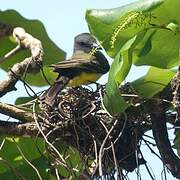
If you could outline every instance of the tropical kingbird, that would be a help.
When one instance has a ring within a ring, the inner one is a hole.
[[[51,85],[49,89],[45,91],[45,93],[41,96],[41,100],[42,100],[47,104],[51,106],[53,105],[56,98],[59,92],[66,86],[76,87],[82,85],[88,84],[94,82],[100,78],[101,76],[109,71],[109,64],[106,58],[102,53],[102,52],[98,50],[102,49],[98,46],[96,39],[93,37],[88,33],[84,33],[77,35],[74,40],[74,49],[72,57],[68,60],[62,61],[56,64],[50,65],[50,67],[53,67],[53,71],[58,73],[59,74],[56,80],[53,85]]]

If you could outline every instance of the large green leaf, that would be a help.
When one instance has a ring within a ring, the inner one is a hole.
[[[117,8],[111,9],[99,10],[95,9],[91,10],[87,10],[86,15],[86,20],[87,20],[90,31],[101,41],[103,46],[106,50],[110,56],[114,57],[125,43],[139,32],[145,29],[145,28],[149,28],[153,26],[148,23],[153,23],[154,21],[150,12],[155,8],[159,6],[165,0],[142,0],[131,4]]]
[[[117,112],[119,106],[119,112],[121,112],[128,106],[123,100],[118,89],[128,73],[132,62],[137,65],[149,65],[161,68],[170,68],[176,66],[178,63],[178,50],[180,46],[180,33],[179,29],[180,16],[178,15],[180,4],[178,0],[142,0],[122,7],[112,9],[100,10],[95,9],[86,11],[86,18],[90,31],[98,38],[109,55],[115,59],[109,74],[109,79],[106,88],[107,93],[105,94],[104,101],[108,111],[112,112],[113,104],[115,109],[113,112]],[[172,72],[154,69],[151,69],[146,77],[136,81],[135,85],[138,91],[144,96],[149,97],[154,95],[167,85],[172,77]],[[124,46],[134,37],[140,34],[143,34],[138,41],[126,51],[123,51]],[[163,77],[167,72],[169,77]],[[154,70],[155,76],[151,75]],[[146,81],[146,86],[142,85]],[[152,78],[156,78],[154,82]],[[150,79],[153,83],[149,83]]]
[[[161,29],[157,29],[157,30],[152,29],[148,31],[147,32],[145,36],[142,40],[140,44],[138,45],[134,51],[133,58],[134,64],[137,65],[149,65],[161,68],[170,68],[178,65],[179,61],[178,61],[180,42],[180,33],[174,33],[173,31]],[[143,51],[147,51],[144,54]]]
[[[164,69],[163,69],[152,67],[151,67],[145,76],[138,79],[132,82],[131,84],[136,91],[137,91],[139,95],[149,98],[153,96],[164,89],[169,83],[175,74],[176,73],[170,70]]]
[[[44,178],[46,175],[46,168],[48,168],[47,160],[44,155],[44,145],[43,140],[42,140],[38,138],[34,139],[24,138],[15,138],[17,139],[6,138],[6,140],[2,148],[1,147],[0,155],[3,160],[1,161],[0,172],[0,178],[4,177],[6,179],[18,179],[15,175],[20,174],[29,179],[37,179],[37,176],[35,171],[24,159],[18,149],[17,146],[19,147],[28,161],[29,161],[40,171]]]
[[[180,5],[179,0],[165,0],[163,4],[153,11],[153,15],[156,19],[156,23],[155,28],[157,29],[155,33],[149,40],[151,43],[152,48],[151,49],[146,55],[140,55],[141,48],[137,49],[136,53],[134,55],[134,63],[138,65],[150,65],[162,68],[169,68],[178,65],[178,58],[180,43],[180,12],[179,14]],[[152,33],[148,32],[147,36]],[[166,27],[170,29],[170,30],[164,28]],[[144,38],[142,42],[143,44],[144,42]]]
[[[35,180],[39,179],[37,174],[35,170],[26,162],[19,164],[19,166],[13,169],[7,169],[7,171],[0,173],[0,177],[3,179],[14,180],[18,180],[23,178],[20,177],[23,177],[28,180]],[[31,162],[36,169],[39,173],[43,180],[49,180],[48,167],[47,161],[44,157],[40,157],[31,161]]]
[[[144,35],[144,33],[142,32],[125,43],[125,45],[124,45],[116,56],[114,61],[112,65],[109,73],[109,77],[108,82],[106,86],[106,92],[104,98],[104,104],[109,113],[113,115],[118,114],[124,111],[128,106],[128,105],[123,99],[121,96],[119,88],[120,85],[127,75],[131,67],[132,63],[132,53],[134,48],[139,42]]]
[[[114,57],[122,46],[130,39],[134,36],[139,32],[146,29],[147,33],[140,44],[134,49],[133,58],[133,62],[137,65],[148,65],[155,66],[161,68],[168,68],[176,66],[178,63],[178,52],[180,45],[180,18],[179,13],[180,5],[179,0],[143,0],[121,7],[112,9],[100,10],[88,10],[86,14],[86,18],[89,26],[90,31],[102,42],[102,44],[110,56]],[[112,41],[114,41],[114,45],[112,47]],[[142,53],[144,49],[146,53]]]
[[[41,156],[39,149],[42,153],[44,149],[44,144],[42,140],[38,138],[34,139],[26,138],[16,138],[15,140],[18,145],[22,150],[27,157],[31,160],[37,158],[37,157]],[[3,147],[0,152],[1,157],[3,157],[9,161],[16,161],[16,159],[20,154],[13,139],[10,138],[6,138],[5,143]],[[13,151],[11,150],[14,149]]]
[[[10,164],[15,167],[16,167],[20,164],[18,162],[14,162],[14,159],[19,156],[19,152],[17,148],[15,148],[15,144],[13,143],[11,139],[7,138],[6,138],[5,142],[2,148],[1,149],[0,153],[0,157],[4,159],[8,162],[12,162]],[[5,172],[7,169],[7,167],[5,166],[0,166],[0,174]],[[1,140],[1,144],[3,140],[3,139],[2,137]],[[3,162],[0,163],[3,164]],[[12,150],[13,148],[13,152]]]
[[[42,42],[43,50],[44,48],[43,64],[45,65],[55,63],[64,59],[65,57],[65,53],[53,43],[53,41],[49,38],[45,29],[43,25],[40,21],[36,20],[29,20],[23,17],[17,12],[14,10],[7,10],[5,11],[0,11],[0,22],[3,24],[8,24],[12,26],[17,26],[22,27],[29,33]],[[2,63],[1,66],[4,70],[9,70],[10,67],[14,64],[21,61],[25,58],[31,55],[26,50],[23,51],[19,52],[13,56]],[[0,53],[1,58],[4,55],[16,46],[15,41],[11,38],[13,37],[5,37],[0,39],[0,48],[1,54]],[[31,84],[32,85],[38,86],[47,85],[47,83],[44,79],[40,72],[39,74],[33,75],[28,75],[26,78],[27,82]],[[46,72],[47,79],[51,78],[52,79],[48,72]]]
[[[56,179],[51,175],[50,170],[50,165],[49,163],[52,157],[54,158],[52,154],[48,152],[46,152],[45,145],[43,139],[37,138],[29,139],[31,138],[18,138],[14,139],[10,138],[6,138],[6,140],[0,151],[0,177],[4,179],[10,179],[14,180],[19,179],[17,175],[21,175],[27,179],[35,180],[38,179],[37,173],[36,172],[27,162],[19,151],[17,147],[18,146],[21,150],[26,159],[36,168],[44,180],[45,179],[49,180],[50,179]],[[76,149],[69,147],[61,141],[59,141],[54,144],[53,144],[59,152],[59,153],[64,155],[65,157],[66,155],[66,161],[69,166],[75,169],[79,170],[78,172],[74,171],[74,175],[78,176],[81,171],[85,169],[84,168],[81,157],[79,153]],[[60,165],[59,164],[58,169],[62,176],[69,177],[70,173],[67,169]]]

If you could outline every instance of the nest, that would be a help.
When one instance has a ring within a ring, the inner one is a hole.
[[[137,124],[144,122],[145,115],[142,115],[140,120],[139,117],[139,110],[132,109],[131,113],[121,115],[116,117],[109,116],[107,112],[102,109],[100,96],[99,94],[99,90],[93,91],[86,88],[78,87],[80,88],[67,88],[60,93],[52,108],[42,102],[40,106],[44,117],[44,122],[49,128],[49,138],[51,142],[58,142],[58,141],[76,149],[80,152],[85,167],[89,168],[89,160],[95,162],[91,175],[94,174],[99,174],[98,171],[99,167],[102,166],[103,174],[110,173],[117,168],[121,170],[132,171],[140,164],[146,163],[140,153],[140,141],[143,133]],[[101,88],[101,93],[104,94],[103,85]],[[89,172],[89,170],[85,169]]]

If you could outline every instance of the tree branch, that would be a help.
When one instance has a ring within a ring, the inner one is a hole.
[[[34,122],[33,114],[31,112],[27,112],[14,106],[15,105],[11,105],[3,103],[0,102],[0,113],[4,114],[5,115],[9,116],[18,120],[27,122],[32,121]]]
[[[0,135],[6,136],[10,136],[27,137],[33,137],[42,136],[39,133],[39,131],[35,123],[36,122],[27,123],[23,123],[23,124],[12,122],[0,121]],[[45,132],[47,132],[47,129],[41,124],[43,123],[40,123],[41,125],[42,130]]]
[[[7,75],[6,79],[0,81],[0,97],[13,90],[16,90],[15,85],[20,78],[25,74],[23,73],[30,73],[34,74],[39,72],[42,66],[42,62],[43,50],[41,43],[39,40],[31,36],[30,34],[26,33],[24,29],[22,28],[16,27],[18,28],[14,28],[13,32],[13,36],[14,36],[18,44],[17,48],[14,49],[18,51],[19,51],[19,47],[25,49],[23,48],[29,49],[31,53],[31,57],[25,59],[21,62],[14,65],[7,74]],[[1,59],[0,62],[1,63],[9,57],[13,55],[17,51],[11,51],[11,52],[5,55],[4,58]]]
[[[140,101],[142,105],[129,107],[126,111],[127,119],[127,126],[123,131],[122,137],[119,137],[119,133],[122,129],[124,120],[124,116],[116,117],[109,117],[106,113],[98,112],[101,108],[99,93],[90,91],[84,88],[68,88],[67,91],[60,93],[57,99],[57,107],[52,109],[48,107],[41,108],[44,122],[38,120],[38,123],[44,134],[49,140],[60,139],[69,145],[78,149],[83,154],[85,155],[89,154],[92,158],[94,154],[93,139],[96,141],[97,147],[97,152],[99,152],[101,144],[105,139],[107,133],[99,122],[102,121],[109,130],[117,119],[117,127],[115,127],[112,133],[112,142],[114,143],[115,151],[120,168],[130,171],[134,170],[140,164],[140,160],[138,158],[139,164],[137,164],[135,153],[136,147],[144,132],[152,128],[156,143],[164,163],[175,177],[179,177],[179,160],[172,150],[168,137],[166,125],[166,112],[165,108],[169,107],[169,105],[162,105],[157,101],[153,101],[149,100],[150,103],[145,104]],[[23,121],[33,121],[30,123],[16,124],[9,122],[4,122],[0,123],[0,134],[14,136],[27,136],[34,137],[40,134],[37,126],[34,122],[34,118],[32,114],[11,105],[0,103],[1,114],[2,113]],[[107,150],[107,152],[105,151],[103,162],[106,160],[108,163],[112,165],[113,160],[112,153]],[[149,119],[148,114],[144,109],[148,109],[149,114],[151,115],[151,119]],[[106,148],[110,146],[108,139],[106,146]],[[104,172],[106,172],[106,168],[103,163]],[[92,112],[92,106],[95,106],[94,110]],[[152,127],[150,121],[152,119]]]
[[[155,138],[156,144],[160,153],[163,162],[166,166],[171,172],[174,177],[179,178],[180,178],[180,160],[175,154],[172,149],[168,136],[166,124],[166,113],[165,113],[163,104],[157,101],[152,101],[149,103],[149,107],[152,125],[152,129],[154,138]]]

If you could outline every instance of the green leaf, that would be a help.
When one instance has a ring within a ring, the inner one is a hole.
[[[33,139],[27,138],[19,138],[19,140],[18,144],[21,149],[22,147],[22,150],[25,156],[30,160],[38,158],[42,155],[45,148],[44,141],[42,139],[38,138]]]
[[[92,34],[93,34],[101,41],[103,46],[108,53],[111,57],[115,57],[119,50],[127,41],[133,37],[138,33],[145,29],[152,27],[151,23],[149,22],[154,23],[155,18],[152,18],[152,16],[151,11],[156,8],[162,3],[165,1],[163,0],[143,0],[124,6],[112,9],[99,10],[97,9],[87,10],[86,15],[86,19],[88,23],[89,28]]]
[[[134,50],[134,54],[137,53],[138,50],[138,56],[141,57],[145,56],[146,55],[150,52],[152,48],[152,44],[151,40],[156,32],[156,30],[152,29],[154,30],[149,30],[149,31],[145,33],[144,37],[142,38],[140,42]]]
[[[43,25],[40,21],[36,20],[29,20],[23,17],[17,12],[14,10],[8,10],[4,11],[0,11],[0,22],[3,24],[8,24],[12,26],[17,26],[22,27],[30,34],[41,41],[44,50],[43,63],[45,65],[51,64],[65,59],[65,53],[61,49],[57,47],[53,41],[49,38],[45,29]],[[10,58],[5,61],[1,64],[1,68],[7,71],[12,65],[25,59],[25,58],[30,56],[30,53],[26,50],[17,53]],[[1,56],[5,55],[7,53],[17,45],[12,38],[13,37],[5,37],[0,39],[0,46]],[[42,73],[39,73],[35,75],[27,75],[27,79],[26,77],[27,82],[31,85],[40,86],[47,85],[47,83],[44,79],[44,77],[40,74]],[[46,75],[48,79],[52,79],[48,72],[47,71]]]
[[[15,104],[16,105],[24,104],[33,100],[34,99],[36,98],[33,97],[20,97],[16,99]]]
[[[59,152],[61,155],[62,153],[65,158],[66,156],[66,162],[71,169],[76,169],[78,171],[75,171],[73,170],[73,174],[71,174],[73,176],[73,180],[74,179],[79,176],[84,169],[84,164],[82,160],[81,156],[78,150],[70,146],[66,143],[61,140],[58,140],[53,143],[53,144]],[[60,165],[58,168],[59,171],[62,176],[67,177],[69,176],[71,172],[66,168]],[[50,157],[51,159],[51,154]]]
[[[171,68],[177,66],[179,62],[178,59],[179,50],[180,44],[180,34],[175,34],[173,31],[160,29],[157,30],[151,29],[146,34],[141,43],[136,48],[133,55],[133,63],[136,65],[149,65],[161,68]],[[146,51],[148,47],[149,48],[147,53],[142,53],[145,48]],[[144,47],[141,46],[145,45],[144,46]]]
[[[86,18],[90,31],[99,39],[109,55],[115,57],[118,51],[125,43],[139,32],[143,30],[147,30],[146,36],[142,37],[142,41],[135,49],[133,55],[133,63],[136,65],[149,65],[161,68],[170,68],[178,65],[178,53],[180,45],[180,18],[179,13],[180,5],[179,0],[143,0],[121,7],[112,9],[100,10],[88,10],[86,13]],[[114,40],[114,49],[111,44]]]
[[[33,159],[37,158],[37,157],[41,156],[39,149],[42,153],[44,149],[44,144],[42,140],[39,138],[34,139],[26,138],[16,138],[15,140],[18,145],[22,150],[24,153],[30,160]],[[10,138],[6,138],[5,143],[3,147],[0,152],[1,157],[3,157],[10,161],[14,161],[20,154],[18,150],[14,141]],[[13,151],[11,150],[14,149]]]
[[[108,82],[106,88],[107,93],[105,94],[104,103],[107,109],[116,114],[122,112],[128,105],[123,100],[118,89],[124,79],[129,71],[132,62],[137,65],[149,65],[161,68],[170,68],[176,66],[178,63],[178,53],[180,45],[180,35],[179,26],[180,18],[179,13],[180,4],[178,0],[143,0],[121,7],[112,9],[100,10],[95,9],[86,11],[86,18],[90,31],[101,41],[102,45],[110,56],[115,58],[110,71]],[[146,77],[142,78],[135,83],[136,88],[143,96],[149,97],[154,95],[167,85],[172,77],[173,72],[170,71],[166,72],[168,76],[167,78],[165,75],[163,70],[151,69]],[[125,45],[134,37],[140,34],[144,34],[126,51],[122,50]],[[150,74],[154,71],[158,71],[160,75],[156,74],[156,77]]]
[[[83,164],[82,159],[80,155],[79,151],[71,147],[70,147],[64,151],[64,155],[66,155],[67,159],[66,158],[66,162],[72,169],[76,169],[77,171],[72,170],[74,171],[72,175],[72,178],[75,179],[79,176],[84,169],[84,162]],[[67,168],[62,167],[64,166],[59,166],[59,168],[58,168],[61,175],[65,177],[68,177],[70,174],[69,170],[67,170]]]
[[[105,10],[88,10],[86,13],[86,19],[88,23],[90,31],[101,41],[103,46],[109,55],[115,58],[110,70],[108,82],[106,86],[106,93],[104,97],[104,104],[107,110],[112,114],[117,114],[122,112],[129,106],[123,99],[119,91],[119,87],[127,75],[131,67],[132,63],[133,52],[138,44],[140,43],[146,33],[145,29],[149,28],[152,26],[150,23],[152,19],[152,14],[148,12],[157,7],[164,1],[160,0],[156,0],[146,1],[142,0],[122,7],[113,9]],[[141,53],[143,55],[149,52],[151,48],[151,44],[146,43]]]
[[[11,164],[13,167],[17,167],[19,164],[18,162],[14,162],[14,158],[15,160],[19,155],[19,151],[18,151],[16,147],[15,149],[15,145],[10,138],[6,138],[5,142],[0,152],[0,156],[1,158],[6,160],[7,162],[11,162]],[[6,171],[8,167],[6,164],[6,163],[1,162],[1,164],[4,164],[4,166],[1,166],[0,164],[0,174],[6,172]],[[1,144],[3,140],[3,139],[2,137],[1,140]]]
[[[156,33],[152,36],[151,43],[152,47],[150,52],[144,56],[139,56],[139,53],[137,49],[137,51],[134,55],[134,63],[137,65],[148,65],[155,66],[161,68],[170,68],[178,65],[178,59],[180,44],[180,18],[179,13],[180,5],[179,0],[165,0],[163,4],[153,11],[153,16],[155,17],[157,22],[155,24],[154,28],[156,29]],[[154,30],[150,30],[147,35],[148,36]],[[144,40],[145,39],[143,39],[142,44]]]
[[[29,75],[25,78],[26,82],[31,82],[32,85],[36,86],[40,86],[47,85],[49,81],[51,83],[53,83],[54,82],[58,75],[59,74],[54,72],[51,70],[53,69],[47,66],[44,66],[43,69],[43,73],[42,72],[42,71],[36,74],[37,75],[31,74],[27,74]],[[57,59],[56,61],[58,61]],[[43,76],[45,75],[45,77]],[[46,79],[47,77],[47,80]],[[44,75],[43,74],[44,73]],[[47,81],[48,80],[48,82]]]
[[[44,153],[44,141],[39,138],[34,139],[24,138],[17,138],[13,140],[12,138],[6,138],[6,140],[0,151],[0,156],[4,160],[0,161],[2,165],[0,167],[0,175],[1,179],[2,177],[6,179],[18,179],[17,174],[19,175],[20,174],[29,179],[37,179],[37,176],[35,172],[30,165],[26,162],[21,154],[18,149],[16,143],[17,143],[19,147],[28,161],[29,161],[39,170],[45,179],[46,175],[46,169],[48,168],[47,161],[47,160],[43,153]]]
[[[116,114],[117,114],[124,111],[127,107],[128,105],[123,99],[121,96],[119,88],[119,86],[128,73],[131,66],[131,59],[130,62],[127,56],[128,56],[128,50],[124,50],[126,51],[119,52],[115,58],[111,66],[108,79],[108,83],[106,85],[106,92],[104,96],[103,102],[106,108],[111,115]],[[134,40],[134,37],[130,43],[131,44],[132,44]]]
[[[175,74],[176,73],[170,70],[164,69],[163,69],[152,67],[151,67],[148,72],[145,76],[138,79],[132,82],[131,84],[136,91],[137,91],[139,95],[149,98],[153,96],[164,89],[169,83]]]
[[[26,179],[35,180],[39,179],[36,172],[35,171],[27,162],[23,162],[25,163],[22,163],[17,167],[13,169],[13,170],[9,168],[6,172],[2,173],[0,173],[0,177],[3,179],[13,180],[17,180],[22,179],[23,176],[25,180]],[[36,169],[39,173],[43,179],[44,180],[49,180],[49,176],[47,171],[48,167],[47,161],[44,157],[40,157],[36,159],[35,159],[31,162]]]
[[[106,92],[104,98],[104,104],[109,113],[113,115],[118,114],[124,111],[128,106],[128,105],[123,99],[121,96],[120,92],[119,87],[122,82],[126,77],[129,72],[130,69],[132,64],[132,53],[135,46],[136,48],[136,46],[144,35],[144,32],[139,33],[139,34],[128,41],[127,41],[115,58],[115,59],[112,65],[109,73],[109,77],[108,82],[106,86]]]

